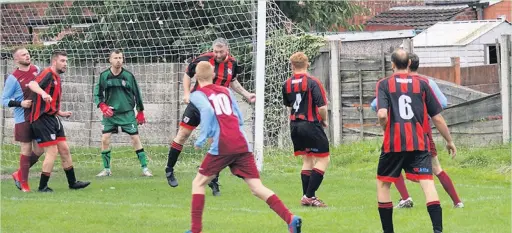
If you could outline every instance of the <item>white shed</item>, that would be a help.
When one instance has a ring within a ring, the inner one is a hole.
[[[413,38],[414,53],[416,53],[420,59],[420,63],[422,67],[426,67],[451,66],[451,57],[460,57],[460,63],[461,67],[476,66],[497,63],[496,39],[499,39],[502,34],[512,34],[512,25],[504,20],[478,20],[476,21],[461,21],[441,22],[437,23]]]

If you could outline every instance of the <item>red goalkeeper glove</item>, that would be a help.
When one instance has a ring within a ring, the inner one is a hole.
[[[139,111],[137,114],[136,119],[138,124],[141,125],[145,123],[146,122],[145,117],[143,111]]]
[[[112,117],[114,113],[113,112],[112,108],[103,102],[99,104],[99,107],[105,117]]]

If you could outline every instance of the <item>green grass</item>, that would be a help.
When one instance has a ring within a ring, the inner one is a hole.
[[[181,186],[172,189],[167,185],[163,170],[166,147],[147,147],[147,151],[152,155],[151,167],[155,174],[153,178],[141,178],[135,155],[126,147],[113,155],[117,162],[113,169],[114,176],[106,178],[95,178],[95,174],[100,171],[100,160],[97,150],[73,149],[78,179],[92,181],[91,186],[84,190],[76,191],[68,190],[63,172],[57,165],[49,185],[56,191],[52,194],[22,193],[15,189],[10,178],[1,181],[1,233],[28,232],[182,232],[190,228],[190,186],[202,153],[188,150],[178,165],[178,178]],[[380,223],[376,203],[375,174],[379,151],[379,143],[372,141],[333,148],[331,164],[318,194],[330,207],[325,209],[304,208],[299,205],[301,193],[300,180],[300,160],[284,152],[269,151],[270,155],[265,157],[265,170],[262,174],[263,183],[276,192],[292,212],[304,217],[303,233],[373,232],[380,232]],[[445,150],[439,149],[442,165],[455,183],[458,192],[466,205],[465,209],[453,209],[451,201],[441,186],[437,185],[443,208],[445,232],[454,233],[490,232],[502,233],[511,232],[511,171],[510,145],[484,148],[460,148],[457,160],[449,160]],[[208,191],[203,222],[204,232],[211,233],[251,232],[264,233],[286,232],[286,227],[279,217],[272,212],[265,203],[252,196],[242,181],[225,171],[221,174],[222,196],[214,197]],[[409,190],[415,201],[415,208],[394,211],[395,232],[432,232],[423,196],[418,184],[407,182]],[[13,170],[16,159],[14,147],[3,147],[2,173],[7,174]],[[31,177],[30,186],[36,188],[38,184],[38,177]],[[392,196],[396,203],[399,197],[393,187]],[[32,174],[36,174],[41,170],[39,165],[32,169]]]

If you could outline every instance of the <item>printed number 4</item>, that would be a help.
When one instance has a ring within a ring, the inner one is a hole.
[[[230,115],[232,114],[232,110],[230,100],[228,96],[224,94],[220,93],[222,94],[213,94],[208,97],[208,99],[212,101],[215,111],[216,115],[222,115],[222,114],[226,115]]]
[[[300,93],[298,93],[297,92],[295,101],[293,105],[293,109],[294,109],[296,113],[300,107],[300,104],[302,100],[302,97]]]
[[[398,100],[400,117],[406,120],[409,120],[413,118],[414,117],[414,113],[410,104],[411,104],[412,100],[411,97],[410,97],[406,95],[401,95]]]

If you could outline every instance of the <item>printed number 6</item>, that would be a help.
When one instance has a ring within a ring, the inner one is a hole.
[[[412,101],[411,97],[410,97],[406,95],[401,95],[398,100],[400,117],[406,120],[409,120],[413,118],[414,117],[414,113],[412,110],[412,106],[410,105]]]

